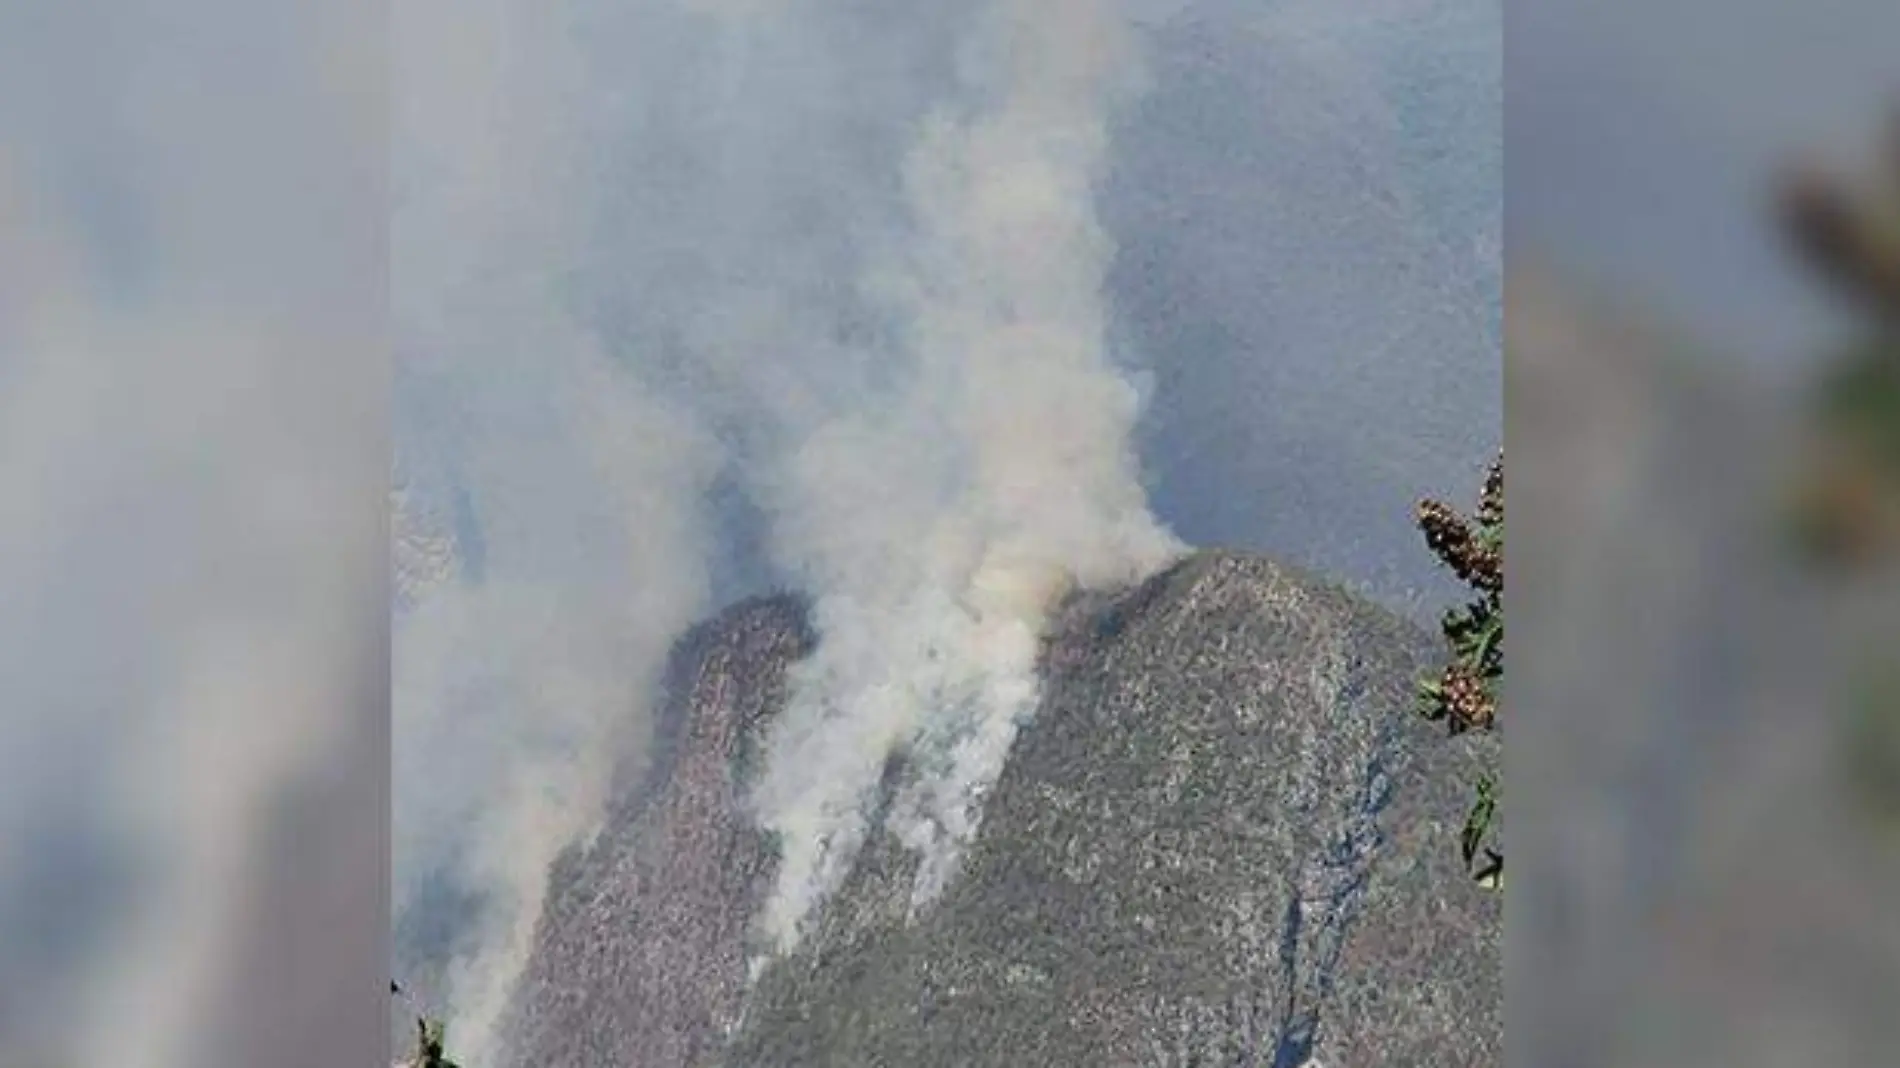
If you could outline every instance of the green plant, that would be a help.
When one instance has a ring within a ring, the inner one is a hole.
[[[1900,111],[1894,112],[1878,168],[1857,178],[1805,164],[1793,172],[1781,189],[1778,221],[1782,236],[1816,279],[1858,318],[1819,369],[1807,395],[1804,453],[1793,473],[1792,531],[1807,563],[1833,578],[1862,582],[1900,564]],[[1861,663],[1838,696],[1837,767],[1858,819],[1889,850],[1900,844],[1900,672],[1893,667],[1891,633],[1876,625],[1871,647],[1853,654]]]
[[[1480,884],[1492,888],[1502,888],[1503,858],[1500,852],[1482,845],[1493,826],[1498,807],[1501,803],[1502,788],[1495,775],[1485,774],[1480,779],[1475,789],[1476,797],[1461,833],[1461,854],[1466,867],[1474,871],[1474,876]],[[1477,861],[1481,848],[1484,856],[1482,865]]]
[[[1807,453],[1797,475],[1792,504],[1792,532],[1811,563],[1853,571],[1900,559],[1900,117],[1897,113],[1884,158],[1886,166],[1863,181],[1849,181],[1812,166],[1801,166],[1784,181],[1778,207],[1782,235],[1829,291],[1862,317],[1865,325],[1825,367],[1811,395]]]
[[[1441,501],[1426,499],[1418,505],[1416,521],[1429,547],[1476,595],[1444,615],[1440,627],[1451,649],[1451,659],[1437,675],[1419,681],[1419,711],[1431,720],[1445,722],[1453,736],[1472,730],[1495,730],[1498,726],[1498,700],[1502,677],[1503,635],[1502,605],[1504,536],[1503,487],[1503,457],[1501,451],[1487,473],[1475,516],[1469,520]],[[1502,886],[1503,860],[1501,851],[1484,845],[1499,821],[1502,789],[1494,773],[1485,773],[1477,783],[1474,800],[1460,837],[1463,860],[1482,884]]]

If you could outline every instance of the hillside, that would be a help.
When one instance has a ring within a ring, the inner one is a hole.
[[[536,948],[514,1008],[512,1063],[537,1066],[1183,1064],[1472,1065],[1497,1063],[1502,1045],[1501,901],[1461,875],[1455,844],[1479,738],[1452,742],[1410,713],[1410,684],[1437,648],[1421,630],[1318,579],[1257,556],[1203,551],[1134,589],[1075,598],[1058,613],[1045,648],[1043,708],[1018,739],[962,875],[936,906],[909,920],[910,857],[888,840],[869,849],[796,956],[773,966],[748,995],[745,985],[745,928],[772,877],[772,854],[740,809],[761,726],[784,699],[784,670],[812,641],[796,598],[757,599],[731,609],[680,643],[651,767],[626,781],[600,839],[559,863]]]

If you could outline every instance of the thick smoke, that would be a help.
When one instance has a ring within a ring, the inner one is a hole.
[[[412,929],[415,909],[441,908],[440,886],[476,904],[429,994],[445,1003],[458,1055],[480,1064],[493,1059],[495,1025],[528,955],[553,859],[596,827],[617,760],[635,743],[657,671],[677,633],[709,609],[698,518],[717,450],[686,413],[667,412],[560,289],[589,216],[591,149],[561,72],[571,68],[566,27],[523,4],[406,4],[397,9],[397,201],[392,289],[401,350],[397,373],[396,615],[394,641],[395,904],[399,931]],[[442,948],[398,945],[398,968],[426,957]]]
[[[574,540],[565,550],[535,538],[518,547],[491,528],[479,577],[466,564],[400,615],[394,644],[397,658],[398,889],[413,894],[434,865],[450,864],[455,882],[482,896],[482,913],[465,954],[448,972],[446,995],[453,1008],[458,1050],[478,1063],[490,1056],[491,1030],[527,957],[541,910],[549,866],[563,848],[584,838],[597,824],[614,768],[674,636],[708,608],[702,571],[694,567],[697,537],[689,504],[704,490],[691,461],[700,443],[628,394],[610,394],[621,417],[646,415],[646,436],[618,441],[589,458],[597,442],[562,440],[547,452],[526,448],[511,436],[493,444],[572,464],[599,500],[564,498],[516,518]],[[590,577],[547,565],[547,554],[583,556],[597,569]],[[525,505],[491,486],[501,510]]]
[[[785,850],[780,882],[761,924],[775,949],[793,946],[802,920],[850,865],[886,759],[907,753],[914,768],[888,826],[923,856],[916,901],[926,903],[952,873],[1020,720],[1036,706],[1035,658],[1044,609],[1068,586],[1133,580],[1176,550],[1146,510],[1130,439],[1139,399],[1108,360],[1100,286],[1112,250],[1091,209],[1112,109],[1138,74],[1116,7],[1100,0],[1009,0],[985,6],[840,2],[430,3],[398,8],[396,304],[404,344],[398,379],[399,524],[396,652],[398,913],[426,909],[443,877],[486,903],[456,949],[446,994],[457,1048],[479,1061],[529,946],[552,859],[597,824],[612,762],[647,732],[657,667],[678,632],[738,589],[720,581],[747,563],[813,595],[821,641],[773,738],[754,802]],[[748,510],[729,515],[710,492],[734,486]],[[734,560],[728,546],[749,544],[763,560]]]
[[[1113,104],[1133,74],[1128,32],[1113,5],[1095,0],[998,0],[958,54],[958,92],[926,120],[902,170],[912,229],[899,254],[871,265],[870,288],[895,309],[904,384],[884,407],[847,413],[819,428],[793,453],[774,487],[775,550],[816,595],[819,650],[796,674],[794,697],[774,736],[756,802],[761,821],[780,837],[779,883],[763,918],[765,933],[780,952],[795,944],[808,913],[841,881],[865,835],[886,760],[902,751],[914,768],[892,814],[891,830],[922,856],[912,905],[926,904],[940,890],[977,825],[983,794],[999,773],[1018,725],[1037,704],[1035,661],[1044,612],[1065,587],[1133,581],[1168,558],[1177,546],[1149,515],[1130,443],[1138,397],[1107,360],[1101,288],[1111,249],[1091,210]]]

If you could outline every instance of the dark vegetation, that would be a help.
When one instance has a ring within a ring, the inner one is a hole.
[[[1492,731],[1498,728],[1498,699],[1502,676],[1503,617],[1502,612],[1504,529],[1503,494],[1503,459],[1501,451],[1486,475],[1475,516],[1469,519],[1442,502],[1428,498],[1417,506],[1417,523],[1431,551],[1473,591],[1472,600],[1446,613],[1440,624],[1452,656],[1437,676],[1419,682],[1420,711],[1429,719],[1444,722],[1453,735],[1473,730]],[[1464,862],[1484,884],[1501,887],[1503,866],[1499,827],[1502,789],[1496,770],[1486,770],[1475,785],[1475,796],[1460,839]]]
[[[1810,456],[1801,469],[1795,504],[1796,532],[1811,561],[1838,571],[1856,572],[1900,556],[1900,111],[1895,111],[1880,169],[1869,181],[1851,182],[1811,165],[1798,168],[1783,185],[1779,206],[1783,234],[1816,276],[1862,322],[1821,375],[1811,396]]]
[[[1863,181],[1852,181],[1814,166],[1798,167],[1782,187],[1779,215],[1782,233],[1818,279],[1855,317],[1838,355],[1825,365],[1809,398],[1807,458],[1796,470],[1793,529],[1809,564],[1828,574],[1865,584],[1900,559],[1900,109],[1894,110],[1876,171]],[[1874,650],[1851,688],[1843,745],[1849,788],[1886,830],[1900,824],[1900,671],[1894,670],[1890,648]]]

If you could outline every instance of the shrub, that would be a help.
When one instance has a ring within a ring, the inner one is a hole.
[[[1468,519],[1441,501],[1426,499],[1418,504],[1416,520],[1428,546],[1476,595],[1462,606],[1447,611],[1440,626],[1453,654],[1439,674],[1419,682],[1420,712],[1429,719],[1446,723],[1453,736],[1472,730],[1496,730],[1498,725],[1498,699],[1502,676],[1503,626],[1502,605],[1504,532],[1502,451],[1486,476],[1475,517]],[[1502,885],[1503,861],[1501,850],[1485,846],[1499,820],[1502,788],[1495,773],[1485,773],[1476,784],[1474,801],[1461,836],[1462,857],[1481,882],[1494,887]]]

